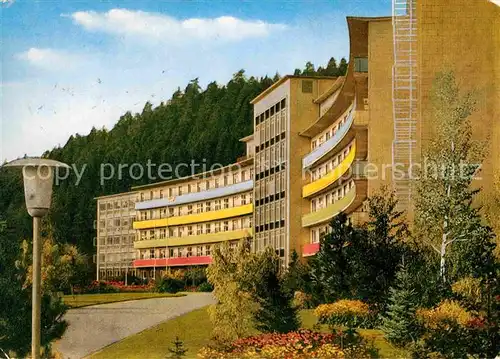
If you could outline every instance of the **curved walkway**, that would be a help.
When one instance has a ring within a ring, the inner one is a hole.
[[[62,339],[55,344],[55,348],[62,354],[65,359],[80,359],[106,346],[165,321],[215,302],[211,293],[192,293],[184,297],[162,298],[145,299],[132,301],[104,304],[69,310],[65,317],[69,325]]]

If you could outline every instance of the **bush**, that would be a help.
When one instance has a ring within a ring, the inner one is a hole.
[[[90,285],[84,288],[82,292],[84,294],[89,294],[108,293],[118,293],[119,289],[116,287],[104,281],[93,281]]]
[[[204,282],[200,284],[197,289],[198,292],[211,292],[213,291],[213,287],[210,283],[206,282]]]
[[[157,282],[155,286],[155,291],[161,293],[176,293],[180,291],[184,288],[184,281],[178,277],[177,277],[173,275],[166,275]]]
[[[333,303],[319,305],[314,312],[321,324],[329,324],[330,326],[343,325],[349,327],[349,328],[362,326],[367,327],[372,325],[371,321],[373,320],[374,314],[366,303],[358,300],[348,300],[344,299]]]
[[[298,309],[308,309],[312,308],[313,303],[312,300],[312,295],[299,291],[298,291],[294,293],[293,305]]]

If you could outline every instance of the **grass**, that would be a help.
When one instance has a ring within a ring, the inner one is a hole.
[[[132,359],[147,358],[153,359],[160,358],[166,358],[169,352],[168,349],[177,336],[183,341],[184,347],[188,350],[185,358],[196,358],[199,350],[210,343],[212,325],[209,319],[207,311],[207,306],[145,330],[135,335],[128,337],[101,350],[91,355],[91,359],[120,358],[128,358]],[[382,358],[398,358],[405,357],[405,353],[393,347],[384,339],[381,331],[373,329],[360,329],[360,333],[376,346],[379,350],[379,356]],[[316,318],[313,313],[313,310],[302,310],[300,313],[303,328],[311,329],[316,322]],[[324,325],[321,330],[328,330]]]
[[[176,297],[185,296],[185,294],[179,293],[174,294],[166,293],[135,292],[127,292],[125,293],[116,293],[94,294],[64,295],[63,298],[64,303],[71,308],[78,308],[92,305],[109,303],[133,300],[144,299],[156,298],[163,297]]]

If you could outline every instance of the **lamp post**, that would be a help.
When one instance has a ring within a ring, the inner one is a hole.
[[[32,359],[40,359],[41,329],[41,251],[42,245],[39,238],[41,217],[46,215],[50,207],[51,203],[54,172],[54,168],[60,167],[65,168],[71,168],[63,163],[53,160],[37,158],[25,158],[23,159],[15,160],[4,165],[6,167],[21,167],[23,174],[25,200],[28,213],[33,217],[33,267],[32,290]]]

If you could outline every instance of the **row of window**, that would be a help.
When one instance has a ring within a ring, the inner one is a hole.
[[[283,228],[271,230],[265,233],[260,234],[256,234],[253,242],[254,250],[258,252],[263,251],[265,248],[270,247],[278,251],[283,250],[283,254],[277,253],[281,256],[284,256],[285,242],[285,229]]]
[[[250,168],[241,170],[241,171],[232,173],[232,175],[226,174],[211,179],[201,180],[194,183],[183,184],[162,189],[157,190],[143,191],[138,195],[138,201],[145,201],[155,199],[168,198],[185,194],[199,192],[239,183],[249,180],[253,178],[253,168]]]
[[[311,181],[315,181],[325,176],[331,172],[348,156],[352,149],[354,144],[354,139],[348,146],[337,155],[328,161],[323,163],[319,166],[311,170]]]
[[[138,211],[137,220],[142,220],[159,219],[185,215],[197,214],[207,212],[236,207],[252,203],[252,199],[253,195],[252,192],[242,194],[210,201],[194,203],[190,204],[147,210]]]
[[[107,211],[118,210],[123,209],[134,208],[134,201],[130,199],[118,200],[120,199],[116,200],[109,200],[109,202],[102,202],[102,200],[99,200],[99,211],[103,212],[104,211],[109,210]]]
[[[109,220],[101,219],[99,221],[99,228],[100,232],[103,232],[106,228],[109,229],[132,229],[133,225],[134,217],[119,217],[121,218],[107,219]]]
[[[285,200],[281,198],[281,200],[273,202],[260,206],[255,209],[255,225],[259,226],[272,223],[286,219],[285,218],[286,211],[285,206]]]
[[[286,162],[286,144],[285,139],[271,146],[260,152],[255,155],[255,169],[256,173],[260,173],[264,171],[280,165],[281,163]]]
[[[284,98],[272,106],[255,117],[255,126],[258,126],[269,119],[276,115],[281,113],[282,111],[286,109],[286,99]]]
[[[311,200],[311,212],[315,212],[320,210],[340,200],[345,196],[346,196],[349,191],[354,188],[355,185],[353,179],[347,183],[332,190],[322,195]]]
[[[327,141],[336,134],[347,121],[349,117],[354,109],[352,105],[340,118],[325,130],[321,133],[312,139],[311,144],[311,149],[313,150],[319,146],[323,143]]]
[[[134,252],[129,252],[127,253],[100,253],[99,256],[99,260],[101,264],[104,263],[110,263],[125,262],[129,263],[133,261],[135,259],[135,255]]]
[[[142,249],[137,251],[138,258],[143,259],[154,259],[192,257],[211,256],[214,245],[201,245],[197,246],[184,246],[164,248],[160,248]],[[233,248],[237,246],[237,241],[233,241],[230,243],[230,247]]]
[[[255,182],[255,197],[257,201],[263,198],[271,196],[286,190],[286,185],[285,178],[286,180],[286,175],[285,171],[280,171],[280,172],[269,176],[269,177],[263,179]]]
[[[189,225],[170,227],[157,228],[148,230],[141,230],[138,235],[137,240],[146,240],[161,239],[173,237],[180,237],[216,233],[252,228],[252,216],[246,216],[238,219],[208,222],[203,224]]]
[[[131,235],[121,236],[113,236],[99,237],[99,244],[100,246],[109,245],[114,245],[118,246],[121,245],[132,245],[135,238],[135,234],[129,234]]]

